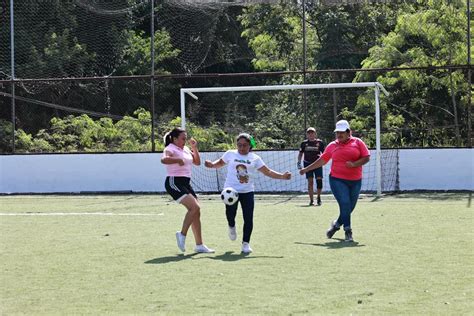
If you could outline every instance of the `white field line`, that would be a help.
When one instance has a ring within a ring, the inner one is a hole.
[[[0,213],[0,216],[161,216],[165,214],[161,213],[153,214],[139,213],[117,213],[95,212],[71,212],[66,213],[60,212],[53,213],[31,212],[26,213]]]

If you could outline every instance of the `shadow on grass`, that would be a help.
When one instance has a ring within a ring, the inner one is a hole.
[[[194,259],[208,259],[225,261],[230,262],[249,259],[270,258],[276,259],[280,258],[283,258],[283,256],[258,256],[250,254],[240,253],[235,253],[232,251],[228,251],[223,254],[214,256],[205,256]]]
[[[146,264],[163,264],[167,263],[178,262],[184,260],[190,259],[194,256],[199,254],[198,253],[195,253],[191,254],[183,255],[185,254],[180,254],[173,256],[171,256],[156,258],[143,262]]]
[[[347,242],[343,239],[335,238],[331,239],[333,240],[323,243],[311,243],[299,242],[295,242],[295,244],[305,245],[312,246],[324,247],[328,249],[353,248],[358,247],[363,247],[366,245],[360,244],[356,241],[352,242]]]
[[[229,251],[222,254],[218,255],[198,253],[189,254],[187,255],[181,254],[174,256],[170,256],[152,259],[144,262],[146,264],[163,264],[168,263],[177,262],[189,259],[206,259],[219,260],[223,261],[232,262],[245,259],[272,258],[283,258],[283,256],[255,256],[250,254],[240,253],[236,253]]]
[[[304,205],[298,205],[299,207],[310,208],[318,208],[322,206],[318,205],[315,205],[317,204],[313,205],[306,204]]]

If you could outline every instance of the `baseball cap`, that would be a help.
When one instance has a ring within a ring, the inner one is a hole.
[[[311,132],[316,132],[315,128],[311,127],[309,127],[308,129],[307,127],[306,133]]]
[[[334,131],[335,132],[344,132],[348,129],[350,129],[350,125],[349,125],[348,121],[344,120],[340,120],[336,123],[336,127]]]

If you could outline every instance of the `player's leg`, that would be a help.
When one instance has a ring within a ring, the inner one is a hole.
[[[197,244],[202,244],[202,239],[200,217],[200,206],[196,198],[192,194],[188,194],[181,200],[181,204],[185,206],[187,210],[183,223],[181,233],[186,237],[189,227],[192,226],[193,233]]]
[[[315,178],[316,176],[317,198],[317,205],[319,205],[320,206],[322,204],[321,199],[321,194],[323,186],[323,175],[322,168],[318,168],[314,170]]]
[[[358,200],[361,188],[362,181],[361,180],[357,180],[355,181],[348,181],[350,185],[349,186],[349,195],[351,203],[351,208],[347,224],[347,226],[345,226],[346,237],[346,241],[353,241],[352,233],[351,220],[351,214],[355,208]]]
[[[247,253],[253,252],[249,244],[251,236],[253,229],[253,223],[254,203],[255,205],[254,198],[254,192],[245,193],[239,194],[239,200],[241,204],[243,217],[244,221],[243,233],[242,246],[242,252]]]
[[[228,235],[230,240],[236,240],[237,236],[235,218],[237,213],[238,203],[236,203],[232,205],[226,205],[226,216],[228,224]]]
[[[309,205],[314,205],[314,178],[312,177],[312,171],[310,171],[311,175],[311,176],[307,176],[308,189],[308,192],[310,200]]]
[[[306,175],[305,174],[308,184],[308,193],[310,200],[309,205],[314,205],[314,170],[307,172]],[[303,164],[305,168],[311,164],[305,161],[303,161]]]
[[[185,216],[182,227],[181,231],[176,231],[176,238],[178,247],[181,251],[185,252],[185,241],[187,232],[191,224],[193,219],[193,215],[190,211],[192,212],[196,210],[196,208],[192,206],[191,202],[187,202],[190,196],[194,198],[188,191],[185,184],[189,183],[189,178],[168,176],[165,181],[165,186],[166,190],[172,197],[176,202],[184,205],[188,211]],[[183,199],[186,202],[183,204]],[[197,210],[199,211],[199,207]]]
[[[339,207],[340,214],[334,225],[337,229],[342,225],[345,227],[350,224],[350,215],[352,206],[350,196],[350,192],[349,187],[345,180],[332,177],[329,179],[331,190],[338,203]]]
[[[200,206],[196,196],[194,192],[191,188],[191,193],[186,196],[181,202],[188,210],[183,223],[183,228],[188,225],[187,221],[191,220],[191,226],[195,239],[196,246],[194,250],[200,253],[212,253],[215,251],[207,247],[203,242],[201,225],[200,216]],[[189,229],[189,226],[186,227]]]

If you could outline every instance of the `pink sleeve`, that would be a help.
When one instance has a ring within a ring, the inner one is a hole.
[[[367,147],[365,143],[360,139],[359,138],[358,144],[360,152],[360,156],[363,157],[365,157],[370,156],[370,152]]]
[[[336,145],[335,144],[334,142],[331,142],[325,149],[323,153],[320,157],[321,158],[326,162],[327,162],[332,158],[332,154]]]
[[[173,156],[174,153],[173,152],[171,149],[172,148],[166,147],[165,147],[163,151],[163,157],[169,157]]]

